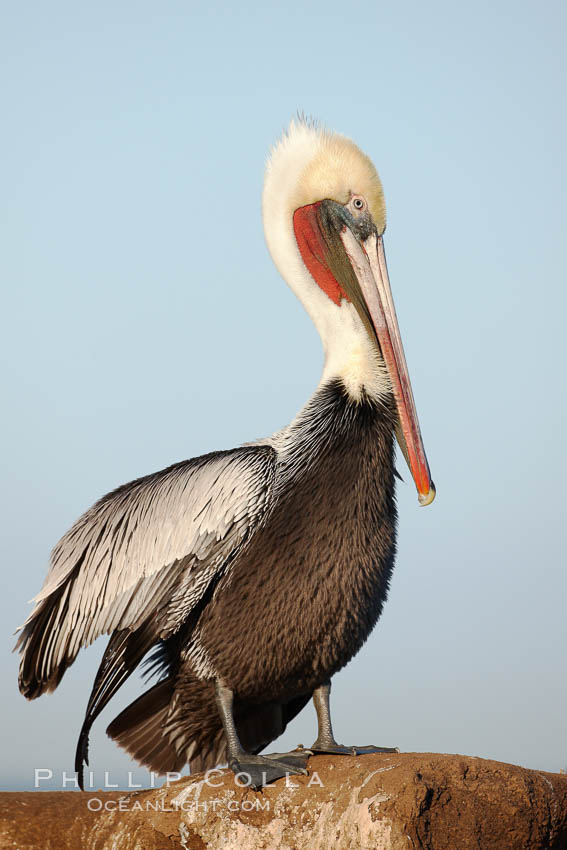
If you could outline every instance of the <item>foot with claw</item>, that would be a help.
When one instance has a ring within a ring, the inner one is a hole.
[[[292,766],[301,768],[303,773],[308,773],[305,769],[310,756],[314,754],[311,749],[306,749],[300,746],[292,751],[285,753],[278,753],[264,754],[264,758],[275,760]]]
[[[346,746],[338,744],[334,740],[328,741],[322,741],[318,740],[312,745],[311,750],[316,754],[330,754],[349,755],[353,756],[374,753],[398,753],[400,750],[396,747],[392,748],[372,746]]]
[[[374,753],[398,753],[400,748],[393,748],[370,746],[344,746],[337,743],[334,738],[330,716],[329,698],[331,685],[328,681],[314,691],[313,697],[318,719],[318,735],[317,739],[310,749],[317,754],[328,754],[349,755],[353,756]]]
[[[306,767],[309,756],[313,755],[312,751],[299,746],[296,750],[286,753],[277,753],[261,755],[247,752],[243,747],[238,736],[233,714],[233,691],[219,680],[215,682],[216,692],[216,699],[228,745],[228,763],[231,770],[237,775],[242,775],[241,784],[257,789],[289,775],[307,775]]]
[[[243,752],[229,762],[229,766],[236,775],[243,775],[243,784],[249,784],[252,788],[257,789],[289,775],[307,775],[306,765],[309,757],[313,753],[309,750],[299,750],[286,753],[277,753],[262,755],[256,755]]]

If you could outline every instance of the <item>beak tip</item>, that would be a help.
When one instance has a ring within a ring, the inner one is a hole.
[[[421,506],[426,506],[430,504],[434,501],[436,494],[436,489],[432,480],[431,482],[429,491],[426,493],[418,493],[418,500]]]

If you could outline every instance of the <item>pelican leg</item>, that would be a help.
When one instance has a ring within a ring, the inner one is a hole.
[[[329,680],[314,691],[313,698],[318,720],[318,735],[317,739],[310,749],[315,753],[323,753],[345,755],[362,755],[368,753],[394,753],[399,752],[399,748],[390,748],[371,746],[345,746],[338,744],[335,740],[331,722],[329,701],[331,684]]]
[[[249,781],[249,785],[254,788],[259,788],[287,775],[296,774],[307,775],[306,766],[308,758],[312,753],[308,750],[300,750],[290,753],[277,753],[264,756],[246,752],[242,746],[237,733],[233,715],[233,692],[217,679],[216,684],[216,700],[228,745],[228,765],[234,773],[244,775],[243,783]]]

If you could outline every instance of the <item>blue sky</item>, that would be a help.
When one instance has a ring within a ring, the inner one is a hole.
[[[5,12],[0,42],[3,67],[1,157],[3,444],[2,622],[3,788],[32,787],[35,767],[71,771],[76,737],[104,641],[82,654],[55,695],[27,704],[18,693],[11,635],[43,581],[50,549],[83,509],[116,485],[187,457],[265,435],[287,423],[315,388],[323,362],[319,340],[304,310],[279,278],[263,243],[260,198],[266,152],[298,108],[352,137],[374,159],[384,183],[388,212],[386,243],[390,274],[425,442],[439,497],[429,509],[419,508],[412,484],[400,485],[399,557],[386,611],[366,646],[333,683],[336,736],[346,743],[397,745],[404,750],[460,752],[554,771],[567,765],[565,567],[565,209],[564,6],[557,3],[345,3],[225,4],[102,2],[16,5]],[[92,765],[123,782],[128,768],[147,779],[104,735],[105,726],[142,688],[133,680],[98,720],[92,739]],[[280,744],[311,743],[315,729],[314,711],[307,707]]]

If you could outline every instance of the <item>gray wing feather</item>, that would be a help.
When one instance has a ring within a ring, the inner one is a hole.
[[[244,542],[264,516],[269,505],[275,471],[275,451],[267,445],[236,449],[187,461],[128,484],[107,495],[81,516],[54,548],[44,586],[35,599],[36,606],[25,623],[17,645],[23,655],[20,671],[20,688],[29,697],[54,689],[82,646],[86,646],[102,634],[121,629],[136,629],[150,614],[156,616],[157,638],[165,638],[178,628],[206,590],[215,574]]]

